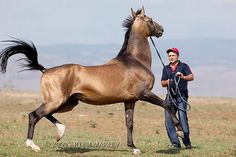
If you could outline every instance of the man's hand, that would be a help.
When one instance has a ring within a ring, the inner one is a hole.
[[[184,75],[180,72],[178,72],[177,71],[176,76],[178,76],[182,79],[184,79]]]
[[[169,84],[169,79],[167,80],[163,80],[161,81],[162,87],[167,87]]]

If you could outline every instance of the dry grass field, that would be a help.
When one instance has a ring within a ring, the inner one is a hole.
[[[28,114],[40,104],[40,99],[37,93],[28,93],[12,91],[0,91],[0,156],[14,156],[19,157],[23,156],[27,157],[32,156],[53,156],[57,157],[62,156],[83,156],[98,157],[133,156],[131,152],[126,145],[126,132],[124,112],[124,108],[123,104],[117,104],[105,106],[94,106],[81,103],[71,112],[59,114],[54,114],[62,123],[66,125],[66,131],[64,136],[58,144],[54,138],[57,129],[48,121],[44,117],[36,126],[34,142],[41,147],[41,151],[36,153],[25,147],[25,143],[27,131],[28,119]],[[140,156],[145,156],[149,157],[154,156],[201,157],[220,157],[224,156],[230,157],[236,156],[236,99],[230,98],[217,98],[211,97],[207,98],[201,97],[192,97],[188,100],[193,108],[188,112],[191,132],[191,138],[193,147],[191,150],[181,149],[170,149],[166,146],[169,144],[164,126],[163,109],[159,107],[143,102],[138,102],[135,109],[134,136],[134,141],[137,147],[143,152]]]

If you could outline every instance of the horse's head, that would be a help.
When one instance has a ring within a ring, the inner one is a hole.
[[[133,19],[132,29],[134,29],[140,33],[141,33],[147,37],[153,36],[160,37],[161,37],[164,31],[163,27],[154,21],[153,22],[152,18],[145,15],[144,7],[142,7],[142,9],[135,12],[131,7],[131,12]]]

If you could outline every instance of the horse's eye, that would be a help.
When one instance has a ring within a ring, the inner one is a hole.
[[[150,20],[148,21],[152,23],[154,21],[152,19],[148,19]]]

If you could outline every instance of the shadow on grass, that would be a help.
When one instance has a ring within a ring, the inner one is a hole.
[[[68,147],[63,147],[65,148],[61,148],[56,151],[59,152],[63,152],[69,154],[83,153],[95,151],[102,151],[117,152],[130,152],[130,150],[126,150],[114,149],[102,149],[102,148],[100,149],[96,148],[92,149],[93,148],[87,148],[71,147],[72,148]]]
[[[187,150],[184,148],[178,148],[180,149],[176,148],[167,148],[169,149],[161,150],[156,151],[156,153],[163,154],[176,154],[180,153],[181,150]],[[198,146],[193,146],[191,150],[190,148],[189,151],[191,151],[193,149],[200,149],[200,147]]]
[[[163,154],[176,154],[180,153],[180,149],[172,148],[170,149],[160,150],[156,151],[156,153]]]

